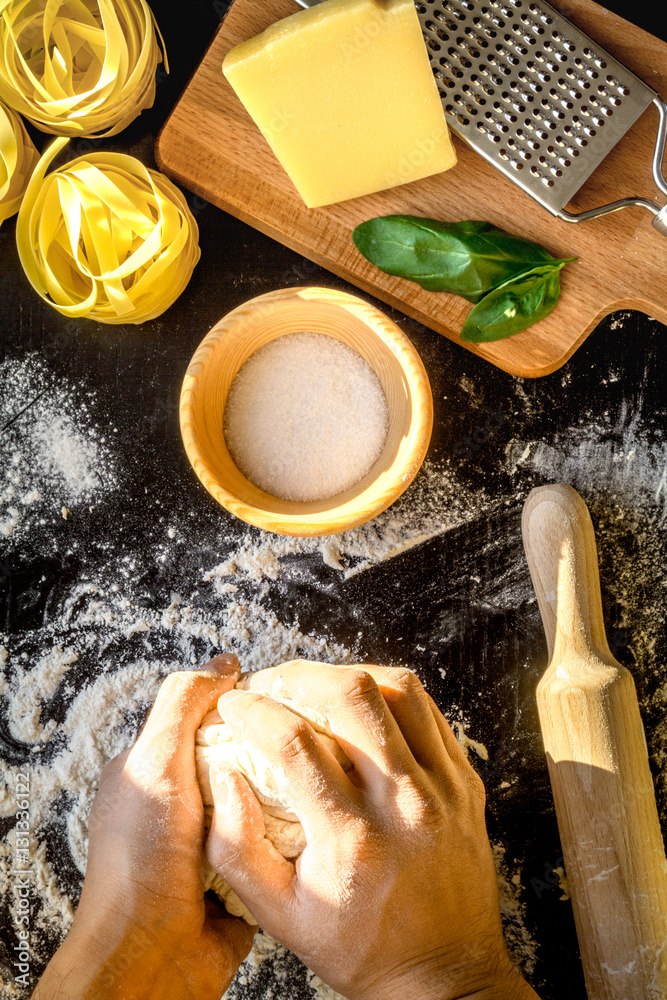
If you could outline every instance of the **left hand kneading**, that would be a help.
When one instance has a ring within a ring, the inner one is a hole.
[[[202,879],[204,811],[196,775],[194,745],[201,719],[234,684],[240,674],[237,657],[225,653],[209,662],[202,671],[173,673],[165,679],[141,735],[133,747],[112,760],[102,772],[90,818],[88,863],[81,899],[69,934],[50,962],[32,997],[37,1000],[66,995],[70,1000],[106,996],[135,1000],[153,997],[163,1000],[219,1000],[252,945],[253,931],[244,921],[230,916],[203,895]]]

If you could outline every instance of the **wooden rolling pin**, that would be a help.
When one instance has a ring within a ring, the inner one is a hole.
[[[559,484],[533,489],[524,506],[522,524],[524,545],[548,643],[550,663],[537,688],[537,702],[589,1000],[664,1000],[667,996],[667,861],[658,817],[643,728],[632,675],[613,658],[605,637],[594,532],[586,504],[569,485]]]

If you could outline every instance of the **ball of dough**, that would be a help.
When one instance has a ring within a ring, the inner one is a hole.
[[[305,834],[290,800],[289,787],[275,773],[267,758],[244,740],[235,736],[215,709],[205,717],[196,735],[196,758],[197,774],[205,807],[207,831],[211,823],[213,804],[209,774],[211,765],[222,762],[238,770],[245,777],[260,801],[268,838],[285,858],[296,859],[306,846]],[[310,723],[319,738],[345,770],[351,770],[352,764],[335,739],[327,720],[305,704],[290,695],[289,685],[277,667],[242,675],[236,685],[238,689],[253,691],[267,695]],[[213,889],[222,900],[230,913],[242,917],[250,924],[258,923],[238,897],[217,872],[206,861],[205,866],[205,889]]]

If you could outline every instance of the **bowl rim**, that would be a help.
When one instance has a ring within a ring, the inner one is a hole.
[[[249,524],[272,533],[298,537],[318,537],[342,532],[368,522],[388,508],[411,484],[424,461],[430,441],[433,423],[433,402],[429,379],[420,356],[412,342],[392,320],[372,303],[347,291],[319,286],[293,286],[264,293],[246,300],[222,316],[201,340],[189,362],[182,382],[179,404],[179,418],[182,441],[189,461],[201,483],[217,502],[232,514]],[[367,320],[372,319],[379,323],[406,376],[411,395],[415,401],[410,429],[413,442],[407,457],[377,502],[342,515],[334,503],[328,511],[320,511],[309,518],[307,511],[294,514],[278,513],[255,506],[230,491],[211,470],[194,430],[197,392],[200,374],[223,337],[255,307],[283,301],[293,301],[294,297],[348,307],[379,337],[378,331]]]

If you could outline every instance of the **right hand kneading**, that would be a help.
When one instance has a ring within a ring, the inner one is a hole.
[[[272,699],[252,692],[233,690],[222,695],[217,705],[226,722],[270,760],[289,785],[290,798],[306,832],[307,846],[295,864],[285,860],[265,837],[261,806],[244,778],[230,768],[212,767],[211,780],[215,811],[206,847],[207,857],[269,933],[298,955],[309,968],[350,1000],[489,1000],[535,998],[536,994],[511,966],[502,935],[496,877],[484,821],[484,789],[447,723],[414,674],[404,669],[375,667],[349,668],[299,662],[276,668],[287,691],[325,717],[355,769],[347,774],[317,738],[309,724]]]

